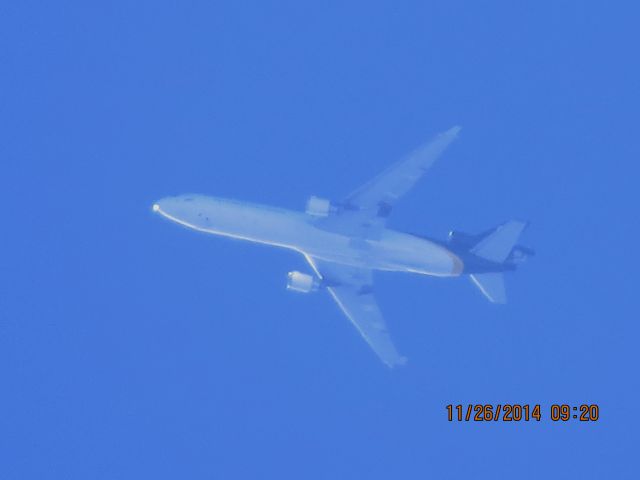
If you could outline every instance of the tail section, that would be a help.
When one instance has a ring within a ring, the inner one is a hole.
[[[504,262],[510,255],[520,235],[526,227],[528,223],[517,221],[510,221],[503,224],[487,235],[469,251],[480,257],[493,262],[500,263]]]
[[[473,282],[480,290],[487,299],[493,303],[503,304],[506,303],[506,294],[504,280],[504,274],[500,272],[493,273],[471,274],[470,277]]]
[[[520,221],[508,221],[484,236],[468,251],[476,256],[488,261],[501,265],[518,263],[528,256],[533,254],[532,250],[516,245],[519,237],[528,224]],[[506,295],[503,272],[474,273],[470,275],[471,279],[490,302],[502,304],[506,302]]]

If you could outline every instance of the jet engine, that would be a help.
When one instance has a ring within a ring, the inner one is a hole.
[[[530,257],[534,256],[536,252],[532,249],[521,245],[515,245],[510,253],[509,257],[507,258],[507,262],[515,264],[519,264],[524,262]]]
[[[326,217],[333,213],[335,213],[336,209],[329,200],[321,198],[315,196],[311,196],[308,200],[306,206],[306,214],[319,217]]]
[[[291,290],[304,293],[315,291],[319,288],[319,283],[317,279],[313,276],[296,271],[288,272],[287,289]]]

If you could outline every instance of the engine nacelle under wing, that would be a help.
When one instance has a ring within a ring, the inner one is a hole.
[[[336,212],[336,208],[333,206],[329,200],[321,198],[315,196],[311,196],[308,200],[306,206],[306,213],[313,216],[320,217],[326,217]]]
[[[314,276],[306,274],[297,271],[293,271],[288,273],[287,285],[287,289],[303,293],[309,293],[318,290],[320,285],[318,280]]]

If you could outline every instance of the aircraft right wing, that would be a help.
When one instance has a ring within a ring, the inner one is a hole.
[[[307,256],[305,258],[320,278],[326,282],[327,289],[341,309],[360,333],[365,340],[384,363],[391,367],[404,364],[407,359],[399,354],[392,342],[383,317],[372,292],[372,270],[328,262]]]

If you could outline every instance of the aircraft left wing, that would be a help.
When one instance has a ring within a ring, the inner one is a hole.
[[[384,363],[391,367],[404,364],[407,359],[398,353],[388,333],[384,319],[373,294],[372,287],[372,273],[370,269],[354,267],[329,262],[306,256],[308,262],[320,278],[326,283],[327,289],[338,305],[374,351]]]
[[[388,215],[398,199],[408,192],[431,166],[441,154],[458,135],[460,127],[456,126],[443,133],[437,135],[434,139],[415,150],[406,157],[390,167],[348,196],[344,203],[362,210],[371,210],[376,212],[377,216],[384,217]]]

